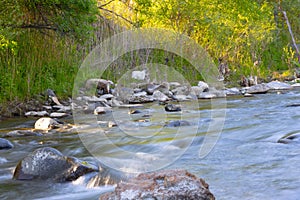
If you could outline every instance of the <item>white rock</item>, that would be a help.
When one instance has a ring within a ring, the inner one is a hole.
[[[96,109],[95,107],[94,114],[96,115],[100,114],[104,114],[111,111],[111,108],[109,107],[97,107]]]
[[[30,112],[26,112],[25,115],[26,116],[36,116],[40,117],[49,116],[49,113],[46,111],[39,111],[41,112],[33,111],[28,111]]]
[[[104,94],[106,95],[102,95],[101,94],[100,99],[107,99],[105,100],[111,99],[115,96],[111,94]]]
[[[132,71],[132,78],[138,80],[145,80],[146,75],[146,71],[144,70],[142,71]]]
[[[154,100],[164,102],[168,100],[169,100],[168,96],[167,96],[161,92],[157,90],[155,92],[154,90],[153,96]]]
[[[206,83],[202,81],[199,81],[198,84],[198,88],[199,86],[202,90],[202,92],[209,89],[209,85]]]
[[[292,89],[292,86],[289,84],[277,81],[273,81],[271,82],[270,82],[266,84],[267,86],[268,87],[273,90],[287,90]]]
[[[240,90],[241,89],[235,88],[230,88],[225,90],[225,94],[229,96],[232,95],[241,95],[242,94]]]
[[[178,101],[185,101],[189,99],[188,96],[184,95],[174,95],[173,98]]]
[[[50,114],[50,117],[57,118],[59,118],[64,117],[69,115],[66,113],[56,112],[54,112]]]
[[[300,87],[300,83],[296,83],[290,86],[294,87]]]
[[[53,119],[52,119],[48,117],[43,117],[39,119],[35,122],[34,128],[40,130],[49,130],[59,125],[59,123]]]

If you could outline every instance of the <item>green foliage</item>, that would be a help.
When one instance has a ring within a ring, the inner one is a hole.
[[[70,95],[72,90],[72,83],[82,59],[83,54],[77,49],[89,40],[94,32],[93,22],[96,22],[98,11],[97,2],[93,0],[3,0],[0,3],[0,72],[2,78],[0,80],[0,102],[18,99],[23,100],[42,93],[48,88],[54,89],[60,96],[66,95]]]
[[[42,31],[47,29],[52,30],[63,35],[68,35],[80,39],[88,38],[92,32],[92,23],[96,21],[96,14],[98,14],[97,3],[95,0],[4,0],[0,2],[0,26],[4,28],[15,28],[26,29],[24,28],[38,29]]]

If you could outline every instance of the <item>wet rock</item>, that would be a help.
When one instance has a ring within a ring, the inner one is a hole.
[[[42,133],[35,130],[13,130],[15,131],[11,131],[5,134],[6,137],[23,137],[38,136],[43,136],[43,134]]]
[[[189,100],[192,98],[190,96],[182,95],[176,95],[172,96],[173,99],[180,102]]]
[[[291,85],[294,89],[295,88],[300,87],[300,83],[295,83]]]
[[[291,143],[300,143],[300,133],[293,133],[295,134],[291,134],[283,137],[278,140],[278,143],[288,144]]]
[[[241,89],[235,88],[230,88],[225,90],[225,94],[228,96],[241,95],[242,95],[242,94],[240,90]]]
[[[270,89],[266,84],[262,83],[262,84],[255,85],[247,88],[245,88],[245,92],[251,94],[262,94],[267,93]]]
[[[245,97],[253,97],[254,95],[249,93],[245,93],[244,96]]]
[[[40,117],[49,116],[49,113],[46,111],[28,111],[30,112],[26,112],[25,115],[26,116],[31,116]]]
[[[215,89],[216,88],[210,88],[209,91],[205,92],[199,94],[198,98],[201,99],[207,99],[218,98],[222,98],[226,97],[226,95],[224,91]]]
[[[169,104],[165,106],[165,111],[168,112],[177,112],[181,111],[181,106],[172,104]]]
[[[50,117],[55,118],[60,118],[68,116],[70,114],[58,112],[54,112],[50,114]]]
[[[169,100],[168,96],[167,96],[158,90],[156,90],[155,92],[154,90],[153,96],[154,100],[162,102],[168,101]]]
[[[107,114],[105,113],[110,112],[113,110],[109,107],[98,107],[94,110],[94,114],[96,115],[103,114]]]
[[[120,182],[115,189],[115,191],[110,193],[105,194],[100,197],[100,200],[119,200],[123,199],[130,200],[153,199],[168,200],[179,200],[183,199],[192,200],[214,200],[215,198],[213,194],[209,190],[209,186],[203,179],[199,178],[192,174],[184,170],[163,170],[165,171],[150,173],[144,173],[139,175],[139,176],[128,181]]]
[[[60,127],[60,124],[58,122],[51,118],[47,117],[45,117],[38,119],[35,123],[34,128],[38,130],[51,130],[51,129]]]
[[[165,127],[177,127],[186,126],[190,126],[191,125],[188,121],[182,120],[174,120],[176,121],[171,121],[166,124]]]
[[[128,113],[129,114],[138,114],[142,113],[140,110],[130,109]]]
[[[132,71],[132,78],[138,80],[145,80],[146,76],[146,70],[142,70],[144,71]]]
[[[266,86],[270,88],[272,90],[288,90],[292,89],[292,86],[289,84],[277,81],[273,81],[266,84]]]
[[[113,122],[114,121],[109,121],[107,125],[109,128],[115,127],[118,126],[117,123]]]
[[[2,138],[0,138],[0,150],[9,149],[13,148],[14,146],[10,141]]]
[[[13,178],[17,180],[32,180],[39,179],[44,180],[48,179],[60,182],[71,181],[75,180],[79,177],[88,173],[98,171],[96,167],[72,157],[67,157],[57,150],[53,148],[47,147],[43,147],[45,148],[40,148],[36,150],[28,155],[18,163],[14,172]]]

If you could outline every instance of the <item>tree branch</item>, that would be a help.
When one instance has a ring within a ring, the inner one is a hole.
[[[116,0],[112,0],[108,2],[97,7],[100,9],[101,9],[106,6],[113,2],[114,1]]]
[[[298,59],[299,64],[300,62],[300,55],[299,50],[294,37],[291,26],[288,19],[287,15],[285,11],[282,11],[283,14],[287,24],[289,30],[290,36],[291,34],[292,41],[296,51]]]
[[[104,11],[112,14],[118,17],[119,17],[132,25],[134,25],[134,23],[121,15],[118,14],[113,11],[109,10],[105,8],[99,8]]]

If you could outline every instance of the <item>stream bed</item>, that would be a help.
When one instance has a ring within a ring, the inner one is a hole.
[[[129,170],[141,166],[142,159],[150,159],[152,162],[146,162],[142,169],[149,170],[159,168],[184,169],[204,179],[209,184],[211,192],[215,195],[216,199],[249,199],[253,200],[264,199],[286,199],[294,200],[299,199],[300,189],[300,142],[292,142],[288,144],[278,143],[279,138],[295,133],[300,133],[300,103],[300,90],[293,90],[280,93],[272,93],[256,95],[250,98],[238,97],[230,97],[216,100],[214,104],[221,104],[220,108],[216,107],[212,109],[210,100],[198,100],[196,109],[188,102],[182,104],[184,119],[193,125],[178,128],[174,127],[164,127],[166,121],[182,119],[182,114],[169,114],[166,118],[163,110],[157,105],[152,104],[146,105],[144,111],[152,115],[151,120],[141,123],[138,119],[124,120],[124,127],[100,128],[99,124],[90,126],[96,119],[84,119],[83,126],[76,132],[54,133],[41,136],[19,137],[12,137],[6,138],[14,144],[14,148],[7,150],[0,150],[0,199],[45,199],[49,200],[64,199],[98,199],[102,193],[113,190],[113,186],[88,187],[86,182],[82,177],[70,183],[54,183],[46,181],[20,181],[12,180],[13,171],[18,162],[31,152],[40,147],[52,147],[57,149],[65,155],[79,158],[83,160],[102,159],[110,166],[110,157],[117,162],[112,164],[113,168]],[[207,131],[210,125],[215,119],[211,117],[216,110],[225,113],[224,124],[218,124],[223,127],[212,150],[205,156],[199,158],[199,151],[205,140],[206,134],[214,134]],[[32,127],[37,118],[15,118],[0,122],[0,138],[12,130]],[[89,134],[97,134],[101,129],[101,136],[92,142],[92,146],[83,138],[88,138]],[[167,154],[163,151],[166,146],[174,152],[178,152],[176,148],[180,150],[179,154]],[[115,117],[122,118],[122,109],[114,111]],[[133,157],[131,161],[132,151],[134,155],[141,155],[139,160]],[[126,128],[131,129],[130,134],[126,134]],[[114,145],[106,145],[110,142]],[[97,156],[93,152],[98,152]],[[154,156],[149,158],[149,154]]]

